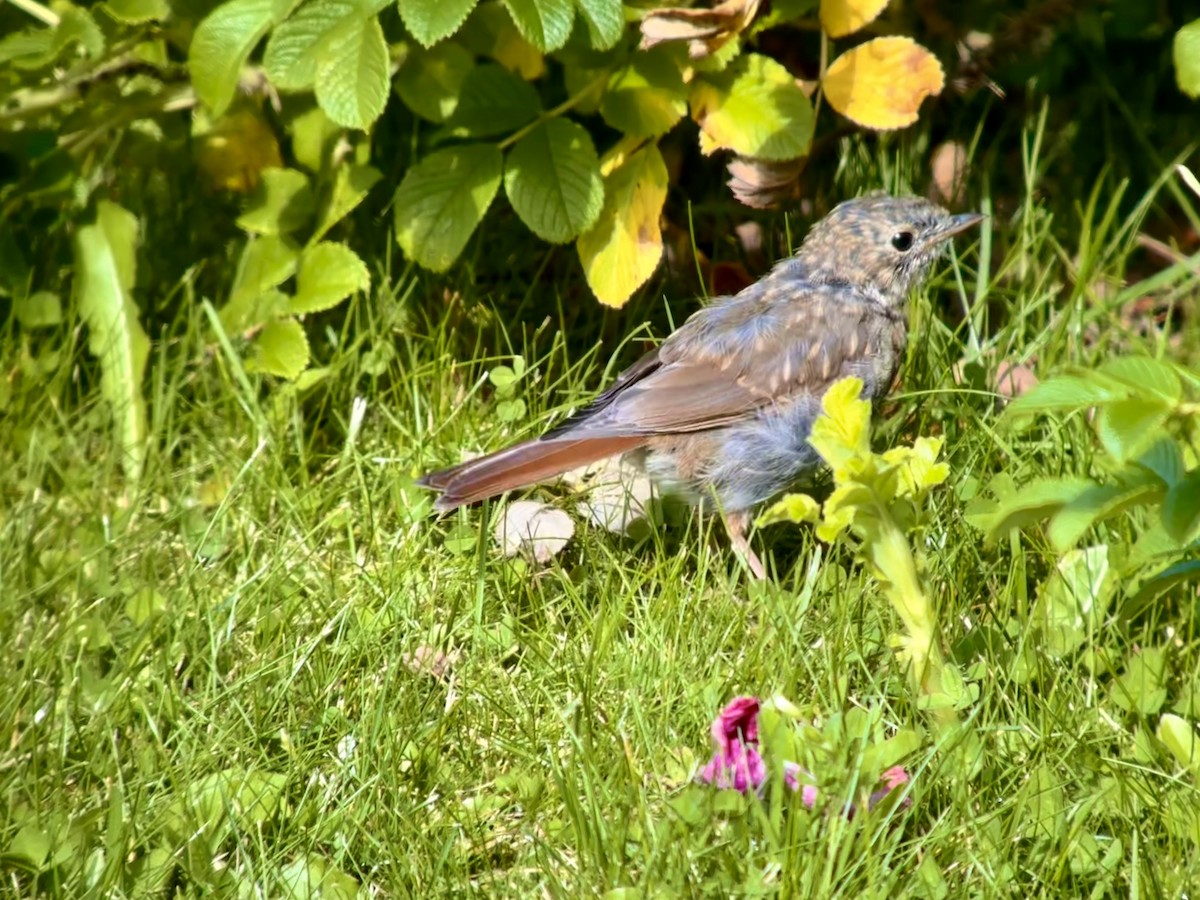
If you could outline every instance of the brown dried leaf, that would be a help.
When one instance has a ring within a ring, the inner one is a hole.
[[[610,458],[597,468],[588,487],[587,495],[578,505],[579,511],[594,525],[616,534],[626,534],[633,525],[647,518],[654,494],[651,482],[639,468],[619,458]]]
[[[807,158],[778,161],[771,161],[739,156],[732,159],[727,166],[730,176],[727,183],[736,199],[751,208],[762,209],[773,208],[783,202],[796,199],[798,195],[798,179]]]
[[[646,50],[664,41],[687,41],[691,59],[702,59],[714,53],[746,27],[755,16],[761,0],[726,0],[709,9],[679,8],[667,8],[649,11],[641,22],[642,39],[639,49]]]
[[[1034,372],[1025,365],[1004,360],[997,367],[994,380],[995,390],[1000,397],[1005,400],[1014,399],[1028,392],[1038,385],[1039,380]]]
[[[510,557],[522,554],[543,565],[564,549],[574,533],[574,525],[570,517],[563,511],[535,501],[524,500],[511,503],[506,507],[494,530],[494,538],[504,555]]]
[[[934,150],[931,160],[931,171],[934,199],[948,206],[958,206],[963,199],[967,166],[967,149],[961,142],[945,141]]]

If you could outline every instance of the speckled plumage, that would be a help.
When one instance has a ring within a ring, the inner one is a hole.
[[[888,391],[904,351],[907,329],[904,307],[911,290],[921,282],[950,237],[979,221],[979,215],[954,216],[926,200],[874,195],[844,202],[811,229],[797,254],[778,263],[764,278],[734,296],[715,299],[629,369],[591,403],[544,436],[427,476],[421,482],[442,492],[436,508],[446,510],[552,477],[576,466],[619,453],[632,453],[654,481],[699,503],[713,502],[725,514],[733,541],[760,578],[765,572],[744,538],[750,511],[789,486],[819,463],[807,439],[825,390],[842,376],[855,375],[864,380],[863,396],[874,400]]]

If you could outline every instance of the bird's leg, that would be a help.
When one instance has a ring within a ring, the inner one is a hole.
[[[745,559],[754,577],[759,580],[766,580],[766,574],[765,567],[750,545],[745,533],[749,522],[749,512],[742,511],[735,513],[727,513],[724,517],[725,524],[734,550]]]

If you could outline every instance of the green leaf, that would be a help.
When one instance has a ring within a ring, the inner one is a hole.
[[[309,240],[310,245],[320,240],[332,227],[344,218],[360,204],[374,185],[382,178],[382,173],[373,167],[366,165],[345,164],[338,167],[328,199],[323,207],[314,233]]]
[[[457,43],[446,42],[429,50],[410,53],[399,70],[394,81],[394,89],[408,108],[429,121],[440,123],[446,121],[454,112],[464,88],[464,82],[475,66],[472,54]]]
[[[1169,363],[1143,356],[1117,357],[1104,363],[1098,370],[1099,375],[1113,380],[1127,386],[1142,397],[1152,397],[1169,406],[1175,406],[1182,398],[1182,383],[1174,367]]]
[[[1190,770],[1194,777],[1200,777],[1200,741],[1197,736],[1195,727],[1177,715],[1168,713],[1161,716],[1156,731],[1156,735],[1172,754],[1180,765]]]
[[[1066,806],[1062,781],[1044,763],[1035,767],[1020,792],[1016,807],[1022,811],[1021,827],[1025,837],[1056,842],[1064,837],[1066,826]]]
[[[26,824],[14,835],[4,855],[10,860],[17,862],[30,871],[39,871],[47,859],[52,845],[50,837],[45,831],[33,824]]]
[[[401,18],[406,28],[419,43],[428,48],[458,31],[479,0],[406,0],[398,5]]]
[[[1178,445],[1172,438],[1164,437],[1155,442],[1137,461],[1137,465],[1153,474],[1160,479],[1165,487],[1169,488],[1175,485],[1185,474],[1185,465]]]
[[[1054,657],[1061,657],[1075,650],[1086,640],[1094,637],[1102,625],[1115,589],[1115,579],[1109,563],[1107,546],[1099,545],[1066,553],[1055,570],[1039,588],[1032,614],[1033,624],[1040,628],[1047,651]]]
[[[1177,83],[1181,91],[1194,99],[1200,97],[1200,19],[1196,19],[1181,28],[1176,34],[1173,41],[1173,57]]]
[[[310,348],[302,325],[294,319],[277,319],[267,323],[259,333],[255,341],[256,354],[248,368],[291,380],[299,376],[310,362]]]
[[[268,168],[262,170],[260,183],[249,200],[248,208],[237,220],[238,226],[251,233],[265,235],[279,235],[292,233],[310,222],[315,208],[315,198],[307,177],[302,173],[293,169]]]
[[[291,135],[292,154],[299,164],[314,174],[319,174],[325,171],[330,162],[332,154],[343,129],[331,121],[319,106],[314,106],[294,118],[287,127]]]
[[[1156,480],[1124,484],[1116,483],[1091,486],[1062,506],[1053,516],[1046,534],[1055,548],[1061,552],[1076,544],[1094,523],[1110,518],[1132,507],[1160,502],[1164,494],[1162,487]]]
[[[112,202],[102,201],[97,204],[94,221],[79,228],[75,235],[75,291],[80,314],[89,329],[88,341],[91,352],[99,359],[101,371],[101,392],[111,409],[117,429],[122,466],[130,480],[139,479],[144,464],[147,435],[147,419],[141,384],[149,352],[149,341],[138,320],[138,311],[131,294],[135,282],[138,221],[133,214]]]
[[[543,240],[558,243],[570,241],[594,224],[603,206],[604,192],[598,157],[588,133],[582,126],[561,117],[542,123],[517,143],[509,153],[505,168],[505,188],[514,209],[525,224]]]
[[[196,95],[215,116],[224,112],[232,101],[242,69],[249,55],[269,29],[285,17],[296,0],[230,0],[214,9],[197,27],[188,50],[188,65]]]
[[[483,64],[472,69],[464,80],[454,113],[447,123],[453,134],[460,136],[483,137],[511,132],[531,122],[541,111],[540,100],[534,88],[519,76],[497,64]]]
[[[1022,528],[1050,517],[1067,504],[1095,486],[1091,480],[1076,478],[1041,478],[1035,479],[1020,487],[1019,491],[1007,492],[992,501],[976,501],[969,505],[966,518],[969,523],[985,532],[987,542],[993,542],[1015,528]]]
[[[280,872],[281,896],[287,900],[352,900],[360,896],[358,883],[350,876],[339,869],[331,863],[316,855],[307,855],[287,863]]]
[[[631,64],[617,71],[611,76],[600,106],[601,115],[609,125],[629,135],[656,137],[669,131],[687,112],[687,92],[679,67],[671,53],[671,48],[665,45],[635,55]]]
[[[1158,437],[1171,412],[1171,408],[1162,403],[1142,397],[1115,401],[1102,407],[1096,421],[1097,434],[1106,451],[1116,460],[1122,463],[1136,456]]]
[[[389,82],[389,52],[382,28],[377,18],[371,16],[338,29],[326,41],[317,66],[315,82],[316,99],[331,120],[348,128],[367,130],[382,113],[387,101]]]
[[[1127,398],[1130,393],[1126,387],[1079,375],[1063,375],[1041,382],[1030,391],[1013,400],[1006,408],[1002,418],[1005,422],[1026,414],[1056,411],[1068,411],[1086,408]]]
[[[325,39],[342,24],[360,17],[359,4],[353,0],[312,0],[301,7],[273,31],[267,45],[262,63],[274,87],[283,91],[311,90],[315,82],[318,62]]]
[[[39,291],[26,295],[22,294],[14,298],[12,303],[13,313],[24,329],[35,329],[53,327],[62,323],[63,319],[61,299],[58,294],[50,291]]]
[[[282,312],[274,303],[264,304],[259,300],[295,274],[299,257],[299,250],[283,238],[276,236],[268,236],[248,242],[243,251],[228,301],[220,313],[221,324],[226,331],[238,333],[262,323]]]
[[[492,202],[501,182],[503,161],[500,150],[492,144],[475,144],[448,148],[435,152],[408,170],[394,197],[395,223],[397,239],[405,254],[423,266],[436,271],[445,271],[455,261]]]
[[[1163,523],[1169,535],[1181,545],[1188,545],[1200,537],[1200,470],[1194,470],[1168,490],[1163,507]]]
[[[591,45],[595,50],[607,50],[615,46],[624,32],[625,20],[621,0],[575,0],[578,9],[587,23]]]
[[[297,277],[297,290],[290,303],[290,311],[294,314],[303,314],[329,309],[339,304],[355,291],[367,291],[370,285],[370,276],[366,266],[357,254],[342,243],[322,242],[305,250],[301,257]]]
[[[0,64],[11,64],[15,69],[34,70],[46,67],[57,61],[68,50],[79,52],[92,59],[104,53],[105,42],[103,33],[88,10],[73,6],[59,8],[60,22],[53,28],[38,27],[11,34],[0,40]]]
[[[505,0],[505,4],[520,34],[535,47],[544,53],[563,47],[569,37],[574,17],[573,0]]]
[[[1111,688],[1111,701],[1121,709],[1143,715],[1154,715],[1165,704],[1168,694],[1165,684],[1166,657],[1161,648],[1150,647],[1133,653],[1127,661],[1123,672],[1114,682]]]
[[[739,58],[723,72],[706,75],[694,83],[690,98],[692,117],[701,128],[700,145],[702,153],[709,154],[719,149],[728,149],[745,156],[769,160],[795,159],[807,154],[813,135],[813,117],[811,104],[792,76],[780,63],[760,54],[748,54]]]
[[[152,21],[160,21],[166,19],[170,13],[170,7],[167,0],[107,0],[102,7],[115,19],[124,24],[136,25]]]

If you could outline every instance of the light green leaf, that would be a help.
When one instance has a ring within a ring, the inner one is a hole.
[[[360,896],[358,883],[354,879],[320,856],[313,854],[293,860],[286,864],[280,872],[281,896],[287,900],[352,900]]]
[[[67,6],[59,9],[60,20],[57,26],[52,28],[38,27],[7,35],[0,42],[0,64],[12,64],[14,68],[24,70],[36,70],[55,63],[67,50],[79,52],[90,58],[95,58],[104,52],[105,44],[104,35],[88,10],[73,6]]]
[[[359,5],[355,0],[310,0],[273,31],[266,47],[263,64],[273,85],[281,91],[298,91],[311,89],[315,81],[318,61],[323,42],[340,24],[360,18]]]
[[[1188,475],[1171,487],[1166,496],[1163,507],[1163,523],[1169,535],[1181,545],[1189,544],[1200,537],[1200,470],[1192,470]]]
[[[535,47],[544,53],[563,47],[569,37],[574,17],[573,0],[504,0],[520,34]]]
[[[297,320],[284,318],[268,322],[258,334],[255,341],[256,355],[247,365],[248,370],[260,371],[290,380],[297,378],[310,362],[310,348],[302,325]]]
[[[1025,414],[1058,411],[1072,411],[1127,398],[1130,392],[1125,386],[1081,375],[1063,375],[1041,382],[1031,390],[1012,401],[1005,410],[1001,421],[1009,422]]]
[[[605,178],[604,206],[594,226],[578,238],[577,249],[589,285],[601,303],[616,307],[623,305],[637,288],[645,282],[658,266],[663,250],[660,220],[668,186],[668,172],[657,145],[651,143],[631,155]]]
[[[301,172],[291,169],[269,168],[262,170],[260,183],[249,200],[247,209],[237,220],[238,227],[255,234],[268,235],[289,234],[301,228],[311,220],[315,206],[315,199],[307,177]]]
[[[474,144],[444,149],[431,154],[407,172],[395,195],[394,205],[397,240],[407,256],[433,271],[445,271],[452,264],[483,217],[495,196],[502,178],[502,154],[494,145]]]
[[[420,44],[427,48],[452,35],[458,30],[479,0],[404,0],[398,7],[402,21],[407,29]]]
[[[683,82],[680,68],[672,55],[670,47],[665,45],[635,55],[631,64],[615,72],[610,79],[600,106],[601,115],[609,125],[629,135],[656,137],[667,132],[683,117],[687,110],[687,89]]]
[[[133,25],[166,19],[170,13],[170,7],[166,0],[108,0],[103,5],[103,9],[119,22]]]
[[[1109,563],[1107,546],[1100,545],[1071,551],[1060,560],[1056,569],[1040,587],[1032,613],[1032,622],[1041,629],[1047,652],[1057,658],[1072,652],[1086,640],[1094,637],[1102,625],[1115,589],[1115,578]]]
[[[50,835],[32,823],[21,827],[13,837],[4,856],[33,871],[39,871],[48,858],[52,845]]]
[[[367,194],[382,177],[382,173],[373,167],[367,165],[345,164],[338,167],[328,199],[321,211],[318,223],[309,243],[313,244],[322,239],[329,230],[356,208],[365,198]]]
[[[1197,736],[1195,727],[1177,715],[1168,713],[1161,716],[1155,734],[1180,764],[1191,771],[1194,776],[1200,776],[1200,741]]]
[[[1143,356],[1127,356],[1112,359],[1101,365],[1098,371],[1101,376],[1115,381],[1127,386],[1140,396],[1155,399],[1161,403],[1173,406],[1182,399],[1182,382],[1175,369],[1170,363]]]
[[[701,128],[700,144],[702,153],[709,154],[719,149],[728,149],[743,155],[769,160],[793,159],[806,155],[812,140],[813,120],[811,104],[792,76],[780,63],[760,54],[748,54],[739,58],[722,72],[706,75],[694,84],[690,98],[692,117]]]
[[[1083,491],[1062,506],[1052,517],[1047,534],[1053,546],[1060,552],[1069,548],[1079,541],[1093,524],[1112,517],[1133,507],[1161,501],[1164,492],[1157,480],[1147,482],[1124,484],[1116,483],[1094,485]]]
[[[607,50],[616,45],[624,31],[625,21],[621,0],[575,0],[577,7],[587,24],[592,48],[598,50]]]
[[[821,400],[822,414],[814,423],[809,441],[841,481],[844,467],[853,460],[864,457],[870,453],[870,402],[861,398],[863,383],[861,379],[851,376],[840,379],[828,389]]]
[[[512,132],[532,121],[541,111],[540,100],[534,88],[518,75],[499,65],[483,64],[472,69],[464,80],[454,113],[447,124],[456,136],[484,137]]]
[[[61,299],[56,293],[49,291],[38,291],[28,295],[18,295],[12,302],[13,313],[23,328],[28,329],[48,328],[61,324],[63,320]]]
[[[366,291],[370,285],[370,276],[366,266],[358,255],[342,243],[322,242],[305,250],[301,257],[297,277],[297,291],[290,303],[290,310],[294,315],[330,309],[340,303],[355,291]]]
[[[304,112],[298,115],[290,122],[288,129],[291,135],[292,154],[300,165],[314,174],[322,173],[330,161],[332,152],[343,129],[331,121],[319,106],[313,106]]]
[[[1178,444],[1169,437],[1162,437],[1149,447],[1137,461],[1138,466],[1154,474],[1168,489],[1181,479],[1185,473],[1185,465]]]
[[[1097,434],[1106,451],[1119,462],[1124,462],[1139,455],[1147,446],[1161,435],[1163,427],[1171,413],[1171,408],[1163,403],[1144,397],[1116,401],[1102,407],[1096,421]]]
[[[604,192],[598,158],[590,137],[583,127],[566,119],[558,118],[542,123],[514,146],[508,156],[505,169],[505,188],[514,209],[526,225],[543,240],[560,243],[571,240],[594,224],[603,206]]]
[[[1180,28],[1173,39],[1173,56],[1177,83],[1181,91],[1194,99],[1200,97],[1200,19],[1196,19]]]
[[[464,82],[474,66],[474,59],[471,53],[455,42],[445,42],[429,50],[410,52],[394,79],[394,89],[406,106],[425,119],[438,123],[446,121],[454,112],[464,88]]]
[[[993,542],[1013,529],[1025,527],[1047,518],[1096,485],[1086,478],[1036,478],[1010,493],[1005,493],[992,501],[978,500],[969,504],[966,516],[968,522],[986,533],[987,541]]]
[[[1114,704],[1122,709],[1144,715],[1155,715],[1165,703],[1168,695],[1165,683],[1166,656],[1162,648],[1148,647],[1138,652],[1134,651],[1126,662],[1124,670],[1111,686],[1111,698]]]
[[[273,290],[295,273],[299,257],[299,249],[278,235],[249,240],[243,251],[228,301],[219,314],[222,326],[227,332],[239,333],[262,323],[286,310],[286,302],[281,310],[278,300],[279,294]]]
[[[75,236],[75,290],[80,314],[89,329],[89,349],[99,359],[101,370],[101,391],[111,410],[116,423],[122,466],[130,480],[139,479],[144,464],[147,435],[147,419],[141,384],[149,352],[149,341],[138,320],[138,311],[131,294],[135,282],[138,221],[133,214],[112,202],[102,201],[97,205],[94,221],[79,228]]]
[[[367,130],[382,113],[387,101],[389,80],[389,54],[382,28],[377,18],[372,16],[337,29],[326,40],[319,57],[315,81],[316,98],[331,120],[348,128]]]
[[[197,27],[188,50],[188,65],[196,95],[216,117],[224,112],[232,101],[242,69],[249,55],[269,29],[287,15],[296,0],[230,0],[214,9]]]

